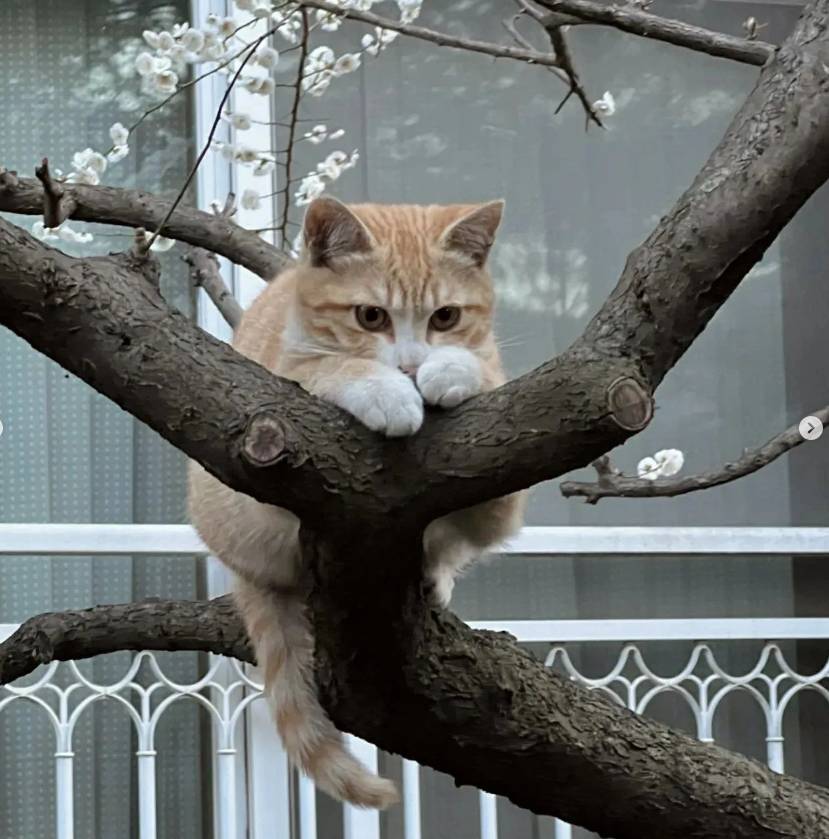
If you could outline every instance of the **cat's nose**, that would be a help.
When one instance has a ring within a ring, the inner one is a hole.
[[[412,379],[415,379],[417,373],[418,365],[407,364],[399,366],[400,371]]]

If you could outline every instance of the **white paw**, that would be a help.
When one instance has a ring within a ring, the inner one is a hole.
[[[410,379],[401,373],[391,372],[386,374],[367,377],[349,382],[343,386],[335,401],[370,429],[390,437],[399,437],[411,435],[418,431],[422,424],[424,411],[422,397]]]
[[[450,572],[444,571],[433,571],[429,576],[427,582],[427,597],[432,604],[446,609],[450,603],[455,583],[453,576]]]
[[[418,369],[416,380],[418,388],[426,403],[444,408],[455,407],[481,391],[483,378],[480,362],[476,356],[466,349],[458,347],[442,347],[433,351]]]

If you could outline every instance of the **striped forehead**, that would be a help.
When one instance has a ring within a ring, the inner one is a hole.
[[[401,310],[433,309],[443,295],[444,278],[435,264],[438,240],[442,229],[436,228],[434,216],[427,207],[408,205],[364,205],[354,208],[371,233],[377,243],[375,255],[380,271],[382,287],[375,290],[383,297],[387,308]]]

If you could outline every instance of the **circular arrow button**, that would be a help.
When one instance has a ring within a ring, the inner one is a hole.
[[[823,423],[817,417],[811,416],[806,416],[799,424],[799,433],[806,441],[814,441],[820,438],[824,429]]]

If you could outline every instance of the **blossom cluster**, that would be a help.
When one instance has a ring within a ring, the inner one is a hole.
[[[681,470],[684,464],[684,457],[683,452],[677,449],[665,449],[657,452],[651,457],[645,457],[637,464],[637,475],[642,479],[654,481],[660,478],[673,476]]]

